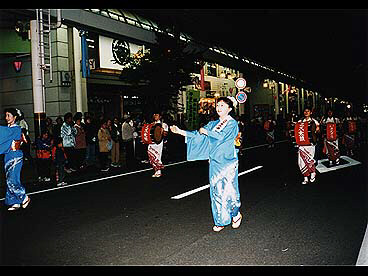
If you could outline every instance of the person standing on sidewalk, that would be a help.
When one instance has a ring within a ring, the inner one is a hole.
[[[101,123],[101,126],[98,132],[99,150],[99,154],[101,170],[105,172],[109,171],[109,164],[108,155],[112,147],[111,135],[108,129],[107,120],[103,119]]]
[[[21,171],[23,164],[23,153],[20,149],[21,143],[25,141],[24,133],[22,136],[21,128],[15,123],[21,115],[20,110],[13,108],[7,108],[5,111],[5,116],[8,126],[0,126],[0,154],[5,154],[4,162],[4,166],[6,174],[6,182],[7,186],[6,190],[5,205],[11,206],[7,210],[12,211],[17,210],[22,207],[26,208],[30,202],[30,198],[26,193],[25,189],[21,182]]]
[[[134,164],[135,164],[134,145],[134,139],[133,132],[134,134],[133,122],[131,118],[126,118],[122,125],[122,139],[123,149],[125,153],[125,157],[126,167],[129,169],[133,168]]]
[[[85,131],[84,126],[81,121],[82,120],[79,116],[74,118],[75,123],[74,127],[77,131],[77,133],[75,137],[75,143],[76,160],[75,162],[77,171],[78,170],[80,170],[84,168],[86,160],[86,135]]]
[[[41,133],[41,136],[37,138],[36,139],[35,143],[36,147],[36,152],[37,160],[36,158],[38,177],[38,181],[41,182],[49,182],[51,179],[51,157],[52,143],[48,132],[45,128]]]
[[[85,121],[86,141],[87,146],[86,149],[86,161],[87,167],[96,163],[96,151],[97,139],[98,127],[94,119],[93,121],[92,118],[87,116],[86,118],[85,116]]]
[[[61,133],[60,135],[63,140],[63,145],[65,152],[67,156],[68,162],[66,166],[66,169],[72,171],[76,171],[76,165],[75,140],[75,136],[77,135],[77,131],[74,126],[73,117],[72,113],[70,112],[69,112],[64,115],[64,122],[61,128]]]
[[[121,126],[118,118],[116,117],[114,117],[111,127],[111,137],[112,141],[111,158],[111,166],[114,167],[121,167],[120,163],[119,165],[120,157],[120,150],[121,130]]]
[[[58,137],[54,140],[54,145],[52,151],[52,158],[54,162],[56,169],[56,174],[55,176],[57,187],[66,185],[67,183],[63,180],[65,180],[65,166],[67,158],[63,147],[62,138]]]

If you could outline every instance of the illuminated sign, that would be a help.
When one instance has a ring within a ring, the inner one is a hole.
[[[108,69],[123,70],[126,66],[128,61],[128,57],[132,57],[140,51],[144,53],[144,46],[124,41],[102,36],[100,34],[99,39],[99,50],[100,64],[100,68]]]

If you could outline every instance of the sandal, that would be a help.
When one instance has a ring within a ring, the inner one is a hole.
[[[240,212],[239,214],[239,218],[235,221],[233,219],[232,224],[232,228],[236,229],[237,228],[240,226],[242,220],[242,216]]]
[[[217,225],[213,226],[213,231],[215,232],[219,232],[224,229],[224,226],[215,226]]]
[[[8,208],[8,211],[14,211],[19,209],[20,208],[20,204],[13,204],[12,206]]]
[[[310,183],[311,181],[311,183],[315,182],[316,178],[316,174],[315,173],[311,173]]]
[[[30,202],[30,197],[26,196],[28,197],[22,202],[22,208],[26,208]]]

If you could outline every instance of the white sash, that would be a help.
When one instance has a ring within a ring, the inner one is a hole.
[[[230,115],[226,115],[228,116],[222,121],[220,119],[219,123],[216,124],[212,130],[218,132],[222,131],[226,126],[227,124],[232,118]]]

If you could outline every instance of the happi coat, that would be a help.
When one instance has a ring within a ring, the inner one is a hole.
[[[238,184],[238,159],[237,152],[235,148],[234,141],[239,131],[237,122],[229,115],[222,121],[218,120],[209,122],[204,128],[207,130],[209,136],[201,134],[197,131],[186,131],[187,157],[187,161],[202,160],[209,160],[210,195],[212,212],[215,225],[220,226],[224,226],[230,224],[232,220],[238,213],[241,205]]]
[[[315,152],[315,145],[313,142],[312,137],[310,137],[311,144],[309,145],[298,145],[298,165],[300,170],[304,177],[305,176],[309,176],[311,173],[315,173],[316,170],[315,165],[315,158],[314,160]],[[318,127],[319,125],[318,121],[312,118],[307,119],[303,118],[297,122],[307,122],[309,126],[313,121]]]
[[[154,144],[149,144],[147,150],[148,155],[150,164],[151,164],[155,172],[159,170],[164,169],[164,166],[162,162],[162,154],[163,150],[164,138],[159,144],[153,143]],[[160,123],[165,131],[167,132],[169,129],[168,125],[167,124],[162,122],[159,120],[160,121],[156,121],[155,124]]]
[[[6,181],[7,185],[6,192],[5,203],[6,205],[21,204],[26,196],[25,189],[21,183],[20,175],[23,163],[23,152],[20,150],[11,150],[11,147],[14,140],[21,140],[21,128],[16,125],[12,127],[0,126],[0,154],[4,154],[4,167],[6,175]]]
[[[336,161],[340,156],[339,144],[339,140],[338,139],[331,141],[328,140],[326,136],[328,135],[324,134],[324,142],[323,153],[327,155],[328,159],[332,161]],[[337,118],[332,117],[328,117],[324,119],[323,119],[321,123],[326,126],[329,122],[330,123],[340,124],[340,120]]]

